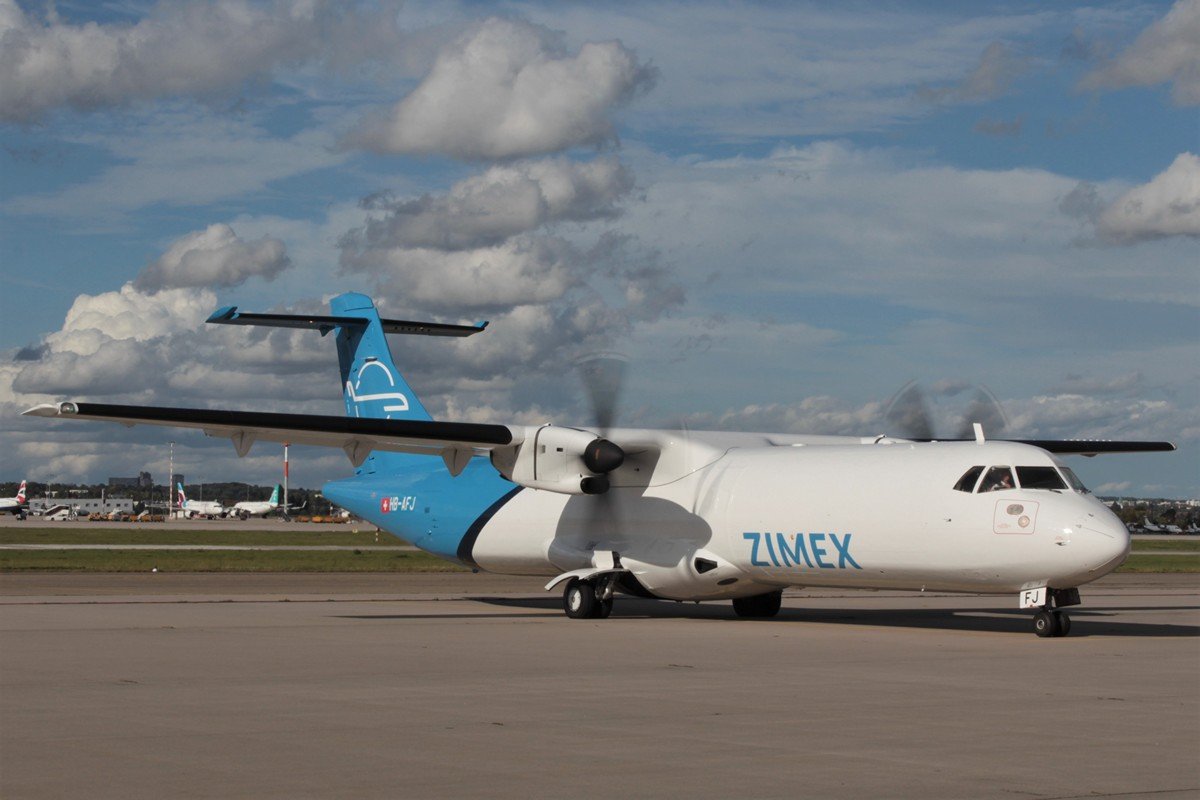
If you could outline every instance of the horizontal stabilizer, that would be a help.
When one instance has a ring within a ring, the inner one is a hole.
[[[256,326],[318,329],[323,336],[338,327],[366,327],[370,321],[367,317],[324,315],[295,315],[240,312],[233,306],[220,309],[207,318],[207,323]],[[484,321],[475,325],[463,325],[429,322],[380,319],[384,333],[415,335],[463,337],[474,335],[486,329],[488,322]]]

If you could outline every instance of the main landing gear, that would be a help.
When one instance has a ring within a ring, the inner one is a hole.
[[[615,576],[605,575],[596,579],[584,580],[577,578],[570,579],[565,586],[563,597],[563,608],[568,617],[574,619],[604,619],[610,616],[614,605],[613,593],[615,582]]]
[[[1067,636],[1071,629],[1071,620],[1069,616],[1061,607],[1080,604],[1080,596],[1077,588],[1050,590],[1047,601],[1034,617],[1034,630],[1037,636],[1042,638],[1063,637]]]
[[[760,595],[732,599],[732,604],[736,615],[741,618],[769,618],[777,615],[781,607],[782,590]]]

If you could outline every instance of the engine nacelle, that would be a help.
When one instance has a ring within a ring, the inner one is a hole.
[[[591,432],[560,426],[545,425],[540,427],[515,450],[493,450],[492,462],[504,477],[523,486],[568,494],[602,494],[610,488],[607,473],[619,467],[624,462],[624,452],[615,444]]]
[[[747,578],[740,568],[705,548],[689,552],[677,561],[672,562],[656,558],[641,559],[622,553],[620,562],[646,591],[658,598],[688,601],[714,600],[761,594],[770,589]]]

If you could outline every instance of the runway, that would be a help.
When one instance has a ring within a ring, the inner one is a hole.
[[[1136,797],[1200,797],[1200,677],[1200,581],[1193,575],[1118,575],[1085,588],[1070,638],[1039,640],[1013,598],[793,590],[777,620],[735,620],[727,604],[692,605],[621,599],[609,621],[569,621],[535,580],[482,575],[135,575],[0,574],[0,795],[6,798],[313,797],[413,798],[570,797]]]

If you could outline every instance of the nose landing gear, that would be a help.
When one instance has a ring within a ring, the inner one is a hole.
[[[1067,636],[1071,629],[1071,620],[1069,616],[1061,607],[1080,604],[1080,596],[1077,588],[1049,590],[1045,603],[1034,617],[1034,630],[1037,636],[1042,638],[1063,637]]]
[[[1064,611],[1053,609],[1043,609],[1034,616],[1034,628],[1037,636],[1046,638],[1068,636],[1071,626],[1070,617]]]

